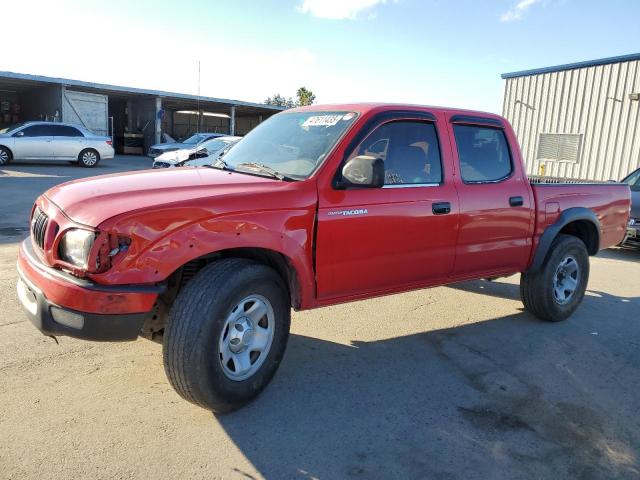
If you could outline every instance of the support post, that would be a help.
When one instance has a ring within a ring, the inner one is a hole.
[[[229,132],[230,136],[234,136],[235,134],[235,128],[236,124],[235,119],[236,108],[235,106],[231,106],[230,114],[230,118],[229,123],[230,121],[229,128]]]
[[[155,100],[155,144],[161,143],[161,134],[162,120],[161,116],[162,104],[162,100],[160,97],[156,97]]]

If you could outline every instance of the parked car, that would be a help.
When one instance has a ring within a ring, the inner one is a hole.
[[[153,163],[153,168],[167,168],[183,166],[199,166],[211,164],[217,159],[218,154],[239,141],[242,137],[228,136],[224,136],[211,139],[197,145],[173,151],[163,153],[156,157]]]
[[[504,118],[491,114],[462,110],[402,105],[353,104],[334,106],[309,106],[278,113],[255,128],[210,168],[141,171],[78,180],[51,188],[36,200],[31,219],[31,236],[21,244],[18,261],[18,294],[27,316],[42,333],[105,341],[162,338],[165,370],[172,386],[185,399],[219,413],[238,408],[258,395],[272,379],[283,357],[289,332],[291,308],[302,310],[460,281],[521,273],[520,292],[526,310],[546,321],[561,321],[572,315],[583,299],[589,276],[589,256],[620,242],[625,234],[630,206],[629,187],[619,184],[529,184],[514,131]]]
[[[625,238],[623,242],[624,245],[640,247],[640,167],[621,181],[628,185],[631,191],[631,206],[630,217]]]
[[[13,160],[66,160],[88,168],[96,166],[101,159],[110,159],[114,157],[114,151],[111,138],[94,134],[82,126],[67,123],[34,121],[17,124],[0,130],[0,165],[6,164]]]
[[[188,148],[194,148],[198,145],[208,140],[219,137],[226,136],[225,134],[219,133],[196,133],[181,142],[160,143],[152,145],[149,150],[148,156],[154,158],[163,153]]]

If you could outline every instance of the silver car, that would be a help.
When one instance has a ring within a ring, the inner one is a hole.
[[[114,157],[114,151],[110,137],[96,135],[82,126],[57,122],[43,122],[36,121],[17,124],[0,130],[0,165],[4,165],[13,160],[56,160],[73,162],[85,167],[94,167],[102,159],[109,159]]]
[[[148,154],[148,157],[155,158],[164,153],[184,149],[193,148],[202,143],[211,139],[226,136],[226,134],[218,133],[196,133],[181,142],[175,142],[155,144],[150,147]]]

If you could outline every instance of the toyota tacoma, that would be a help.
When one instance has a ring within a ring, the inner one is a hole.
[[[289,332],[291,309],[301,310],[472,279],[521,274],[520,290],[525,309],[542,320],[559,321],[568,318],[582,302],[589,276],[589,256],[623,241],[631,208],[629,186],[618,184],[531,184],[527,178],[518,144],[510,124],[501,116],[473,111],[405,105],[349,104],[295,108],[278,114],[263,122],[213,165],[200,168],[149,170],[75,180],[52,188],[37,199],[31,214],[31,235],[22,243],[18,260],[18,294],[27,316],[45,335],[107,341],[134,340],[140,336],[163,341],[163,360],[169,382],[184,399],[219,413],[235,409],[257,396],[273,377],[283,357]]]

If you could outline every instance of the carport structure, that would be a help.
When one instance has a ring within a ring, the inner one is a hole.
[[[233,135],[244,135],[265,119],[283,109],[283,107],[228,99],[96,83],[60,78],[0,71],[0,128],[16,122],[35,120],[45,120],[62,121],[82,124],[97,134],[113,135],[118,151],[126,144],[136,144],[146,152],[151,144],[160,143],[165,133],[176,139],[185,138],[196,132],[212,132]]]

